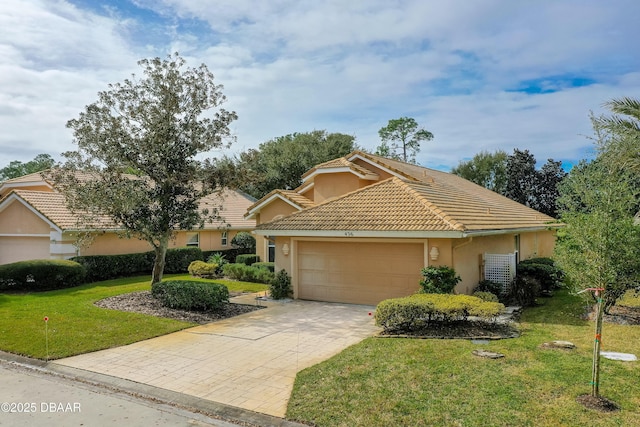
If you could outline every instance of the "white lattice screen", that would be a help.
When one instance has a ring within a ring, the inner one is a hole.
[[[484,279],[493,281],[502,284],[502,290],[505,294],[509,289],[510,285],[516,276],[516,253],[510,254],[490,254],[486,253],[483,255],[484,261]]]

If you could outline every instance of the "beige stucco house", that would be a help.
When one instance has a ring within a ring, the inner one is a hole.
[[[74,245],[78,232],[82,227],[65,206],[64,196],[55,190],[54,186],[39,173],[35,173],[7,181],[0,185],[0,264],[32,259],[64,259],[79,255],[105,255],[144,252],[152,249],[146,241],[118,237],[117,227],[105,225],[93,230],[95,237],[89,246],[78,248]],[[255,226],[255,220],[243,218],[246,211],[256,200],[232,190],[224,190],[220,195],[213,194],[202,199],[201,205],[211,207],[223,206],[220,213],[223,220],[215,223],[207,223],[203,229],[187,231],[178,231],[174,240],[170,242],[170,247],[198,246],[204,251],[230,249],[233,236],[240,231],[251,231]]]
[[[455,290],[460,293],[470,293],[486,273],[488,254],[507,255],[522,259],[552,255],[555,239],[554,219],[455,175],[357,151],[346,156],[315,166],[302,177],[303,184],[295,190],[274,190],[251,206],[244,217],[256,220],[257,250],[262,259],[275,261],[277,270],[284,269],[291,275],[295,298],[349,303],[376,304],[384,299],[412,294],[419,289],[420,272],[423,267],[447,265],[454,268],[462,280]]]

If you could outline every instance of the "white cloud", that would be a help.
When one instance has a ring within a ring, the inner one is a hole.
[[[12,160],[29,160],[41,151],[56,155],[73,147],[65,123],[96,98],[97,92],[137,71],[136,60],[146,56],[162,56],[178,50],[192,67],[206,62],[229,99],[224,108],[237,110],[240,119],[231,126],[238,136],[237,149],[245,149],[286,133],[320,129],[357,135],[359,143],[372,149],[378,144],[377,130],[393,117],[411,116],[435,134],[435,140],[425,145],[418,160],[428,165],[450,167],[481,150],[529,148],[541,162],[548,158],[579,159],[591,143],[580,134],[590,134],[588,112],[614,96],[636,96],[640,90],[639,58],[635,53],[640,31],[635,22],[640,6],[635,0],[538,2],[515,2],[507,0],[466,1],[374,0],[365,2],[276,0],[134,0],[139,9],[130,9],[105,1],[92,3],[93,11],[63,0],[5,0],[0,6],[0,152],[0,167]],[[525,88],[528,83],[550,93],[529,94],[512,90]],[[583,79],[584,87],[572,87],[572,79]]]

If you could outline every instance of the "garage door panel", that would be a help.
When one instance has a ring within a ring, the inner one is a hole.
[[[424,245],[420,243],[306,242],[298,242],[298,297],[304,299],[365,304],[376,304],[384,299],[409,295],[417,291],[420,278],[420,272],[424,262]]]

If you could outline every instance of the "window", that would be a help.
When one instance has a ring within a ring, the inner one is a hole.
[[[271,262],[275,262],[275,241],[273,237],[269,236],[268,239],[268,261]]]
[[[221,238],[221,245],[223,246],[227,246],[228,242],[228,236],[227,231],[222,231]]]
[[[187,233],[187,239],[186,246],[191,247],[199,247],[199,233],[195,232],[197,233]]]

